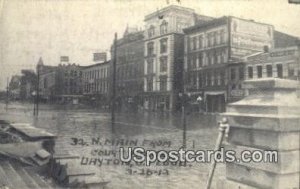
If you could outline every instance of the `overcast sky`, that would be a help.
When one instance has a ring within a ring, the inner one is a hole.
[[[115,31],[122,36],[127,24],[130,26],[144,27],[143,19],[145,15],[165,6],[167,6],[167,0],[5,0],[0,0],[0,40],[1,46],[0,61],[0,89],[4,88],[6,84],[6,78],[11,75],[20,73],[21,69],[34,68],[39,58],[42,57],[45,64],[58,65],[60,55],[65,55],[70,57],[70,61],[82,65],[87,65],[92,63],[92,53],[98,51],[108,51],[113,40]],[[193,8],[199,14],[216,17],[220,17],[226,15],[231,15],[239,17],[267,23],[274,25],[275,29],[296,36],[300,36],[300,5],[296,5],[288,4],[288,0],[181,0],[181,6]],[[168,0],[172,4],[179,4],[174,0]]]

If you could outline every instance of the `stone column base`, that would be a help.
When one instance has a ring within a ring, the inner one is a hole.
[[[215,189],[261,189],[259,188],[254,187],[247,185],[243,184],[229,180],[228,180],[224,177],[220,177],[217,182],[217,188]]]

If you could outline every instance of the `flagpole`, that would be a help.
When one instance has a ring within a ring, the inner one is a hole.
[[[112,87],[111,85],[112,89],[111,104],[111,122],[112,132],[114,135],[115,131],[115,104],[116,82],[116,64],[117,42],[117,33],[115,33],[114,44],[114,50],[112,66]]]

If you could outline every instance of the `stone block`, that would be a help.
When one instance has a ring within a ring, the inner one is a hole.
[[[239,183],[229,180],[224,177],[220,177],[218,181],[217,182],[217,189],[259,189],[259,188],[251,186],[245,184]]]
[[[250,168],[242,165],[231,163],[227,163],[226,168],[226,178],[237,182],[247,184],[247,185],[259,188],[270,189],[290,189],[297,188],[299,185],[299,172],[295,173],[283,174],[278,174],[262,170]]]
[[[298,150],[299,148],[300,133],[298,131],[294,132],[281,132],[269,130],[248,129],[232,126],[231,125],[228,139],[229,143],[230,143],[243,146],[248,146],[255,147],[263,149],[282,150]]]
[[[252,162],[254,161],[248,162],[242,162],[241,159],[242,154],[245,150],[249,151],[253,154],[253,151],[260,151],[264,154],[264,149],[255,148],[251,147],[241,146],[231,144],[229,145],[225,145],[225,149],[228,150],[234,150],[235,152],[235,157],[240,160],[239,164],[247,167],[250,168],[258,169],[271,172],[274,173],[281,174],[285,174],[299,172],[299,154],[300,154],[299,150],[282,151],[278,151],[278,161],[276,162]]]
[[[230,126],[249,129],[265,130],[274,131],[280,131],[284,132],[293,131],[300,131],[300,120],[299,116],[292,115],[286,116],[288,115],[261,115],[251,114],[231,113],[226,113],[222,114],[222,116],[227,118],[229,123],[230,123]]]

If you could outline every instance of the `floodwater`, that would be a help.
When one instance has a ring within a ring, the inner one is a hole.
[[[0,103],[0,119],[6,120],[12,122],[30,123],[35,126],[46,130],[58,136],[55,148],[56,153],[63,153],[67,152],[80,156],[78,166],[93,170],[105,181],[111,182],[107,185],[107,189],[138,189],[142,188],[151,189],[159,189],[163,188],[172,189],[195,188],[204,189],[210,167],[210,163],[189,163],[186,165],[157,164],[148,166],[131,163],[129,166],[121,162],[119,156],[119,150],[121,146],[127,149],[130,147],[142,147],[149,150],[179,150],[183,144],[182,118],[180,114],[140,112],[138,113],[116,113],[116,117],[114,127],[111,122],[110,114],[99,110],[67,109],[62,107],[43,105],[40,106],[39,116],[35,118],[32,114],[33,104],[10,103],[6,112],[4,103]],[[214,149],[214,147],[218,132],[216,116],[211,115],[193,114],[187,116],[186,149],[199,150],[205,150]],[[224,164],[218,164],[216,170],[212,188],[215,188],[218,177],[224,175]]]

